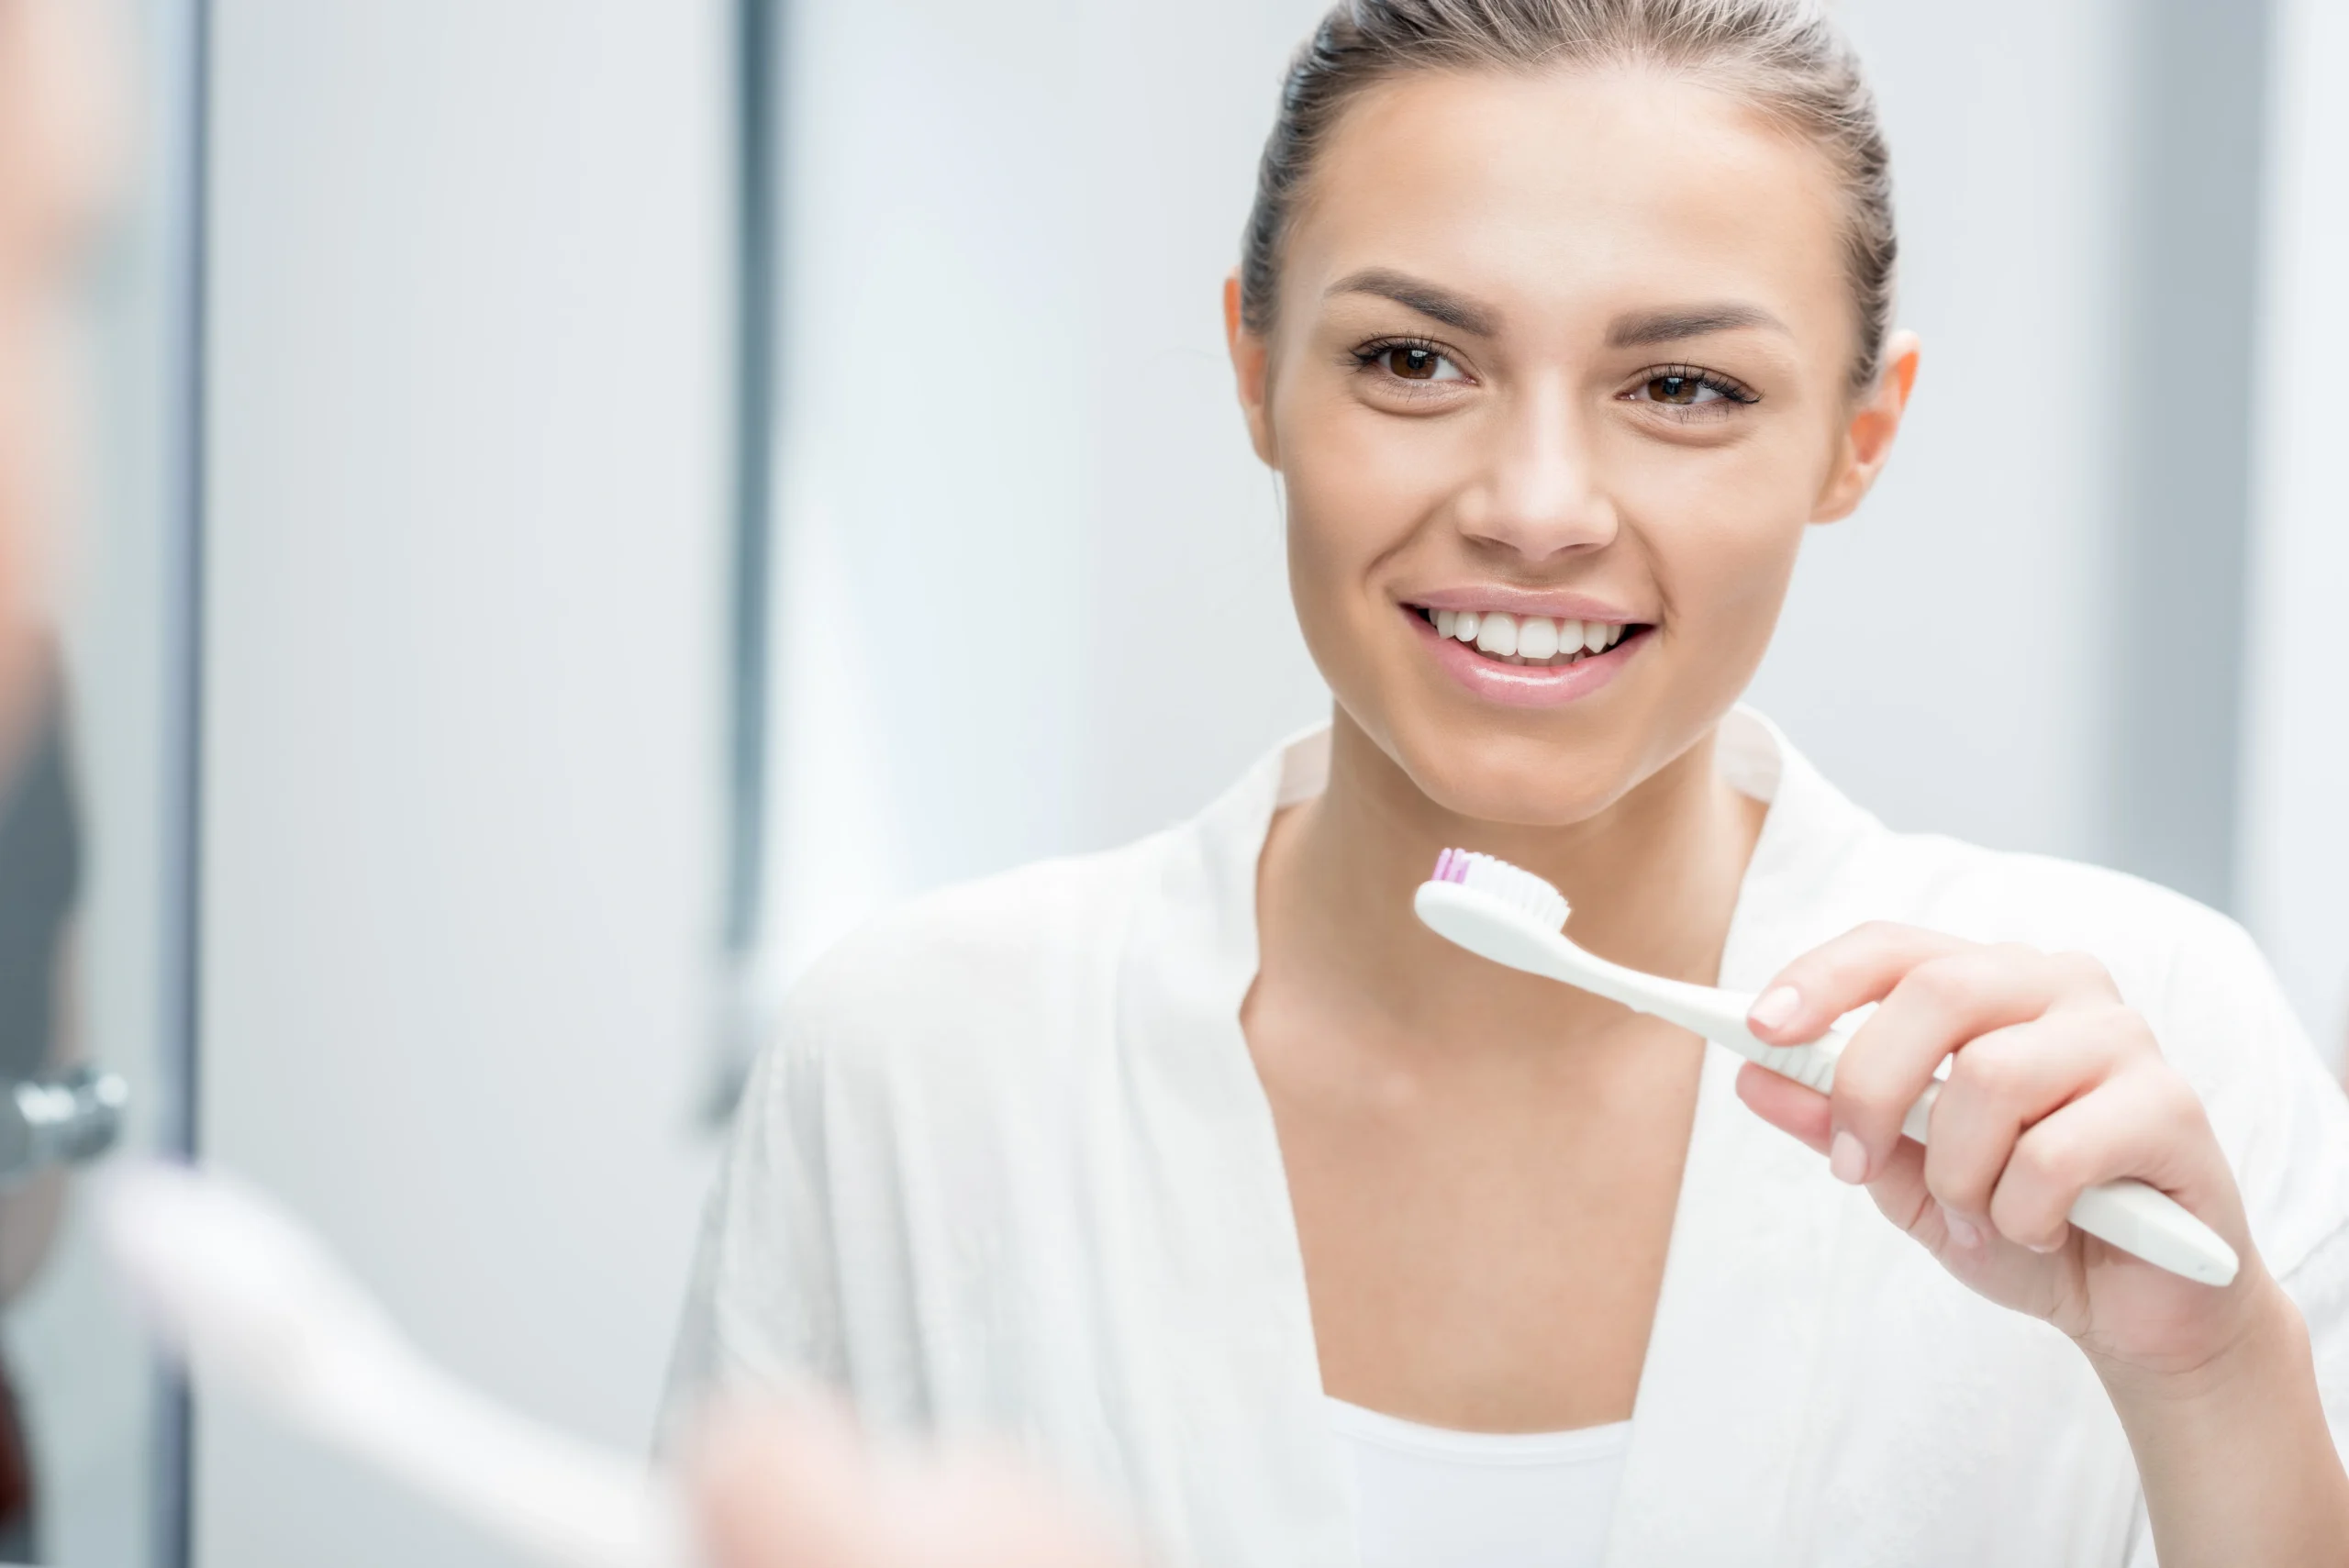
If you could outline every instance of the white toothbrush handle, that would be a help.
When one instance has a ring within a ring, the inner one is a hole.
[[[1564,983],[1678,1025],[1823,1094],[1831,1090],[1835,1063],[1851,1038],[1852,1029],[1839,1024],[1809,1044],[1785,1048],[1763,1042],[1745,1025],[1754,996],[1656,976],[1598,958],[1568,940],[1555,926],[1539,926],[1498,899],[1440,879],[1422,884],[1415,896],[1415,910],[1429,929],[1490,961]],[[2088,1188],[2068,1213],[2071,1223],[2115,1246],[2186,1278],[2222,1287],[2235,1277],[2240,1261],[2226,1240],[2165,1194],[2141,1182],[2127,1178]],[[1903,1134],[1923,1143],[1940,1084],[1930,1084],[1903,1119]]]
[[[2081,1229],[2138,1257],[2184,1277],[2217,1286],[2230,1284],[2239,1269],[2239,1258],[2224,1239],[2163,1192],[2138,1180],[2123,1178],[2084,1189],[2069,1211],[2068,1219]],[[1809,1044],[1793,1047],[1771,1046],[1753,1037],[1743,1022],[1753,998],[1720,991],[1702,1028],[1692,1018],[1679,1020],[1765,1067],[1824,1094],[1831,1091],[1836,1062],[1854,1031],[1840,1024]],[[1924,1144],[1942,1083],[1930,1083],[1904,1117],[1901,1129],[1906,1137]]]

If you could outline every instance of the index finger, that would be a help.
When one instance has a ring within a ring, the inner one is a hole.
[[[1773,1045],[1798,1045],[1816,1040],[1842,1015],[1885,997],[1911,970],[1929,961],[1979,946],[1948,934],[1891,922],[1870,922],[1814,949],[1789,963],[1765,987],[1749,1012],[1748,1024],[1757,1037]]]

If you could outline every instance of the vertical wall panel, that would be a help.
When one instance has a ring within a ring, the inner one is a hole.
[[[2110,853],[2108,775],[2121,414],[2118,360],[2125,304],[2113,283],[2127,274],[2124,7],[2118,0],[1990,0],[1963,6],[1855,0],[1841,7],[1876,82],[1893,148],[1902,246],[1899,318],[1924,339],[1922,372],[1900,443],[1876,492],[1854,518],[1814,531],[1754,696],[1849,793],[1899,828],[1940,830],[1997,846],[2095,859]]]
[[[713,920],[725,506],[728,23],[717,0],[221,0],[217,25],[203,1131],[206,1153],[276,1191],[316,1222],[431,1352],[521,1407],[629,1450],[647,1441],[707,1163],[694,1110]],[[501,1557],[402,1494],[228,1405],[201,1411],[196,1556],[208,1568],[489,1562]]]
[[[2349,1032],[2349,504],[2338,456],[2343,444],[2324,384],[2349,353],[2349,99],[2338,88],[2349,76],[2349,9],[2331,0],[2281,0],[2277,21],[2266,281],[2258,371],[2246,403],[2258,460],[2257,513],[2250,573],[2250,682],[2242,791],[2242,908],[2321,1046],[2337,1063]]]
[[[2059,386],[2077,396],[2111,395],[2126,414],[2120,490],[2118,610],[2113,662],[2113,861],[2223,909],[2234,906],[2236,795],[2244,675],[2244,562],[2251,491],[2252,387],[2270,6],[2266,0],[2144,0],[2133,16],[2128,270],[2116,285],[2130,300],[2128,340],[2110,376],[2062,374]]]

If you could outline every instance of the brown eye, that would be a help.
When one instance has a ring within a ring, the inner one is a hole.
[[[1691,365],[1651,368],[1627,395],[1632,400],[1685,410],[1711,408],[1717,411],[1727,406],[1752,403],[1757,399],[1734,382]]]
[[[1387,340],[1366,343],[1351,351],[1353,361],[1381,384],[1394,380],[1427,385],[1446,383],[1464,383],[1469,379],[1459,364],[1440,347],[1419,339]]]
[[[1413,345],[1396,345],[1387,350],[1385,356],[1388,371],[1399,378],[1420,381],[1434,380],[1437,375],[1442,357],[1432,350]]]

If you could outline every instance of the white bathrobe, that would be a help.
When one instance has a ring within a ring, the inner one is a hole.
[[[920,899],[843,942],[800,984],[747,1093],[706,1227],[671,1387],[673,1411],[715,1388],[831,1384],[877,1429],[1006,1435],[1069,1481],[1122,1510],[1163,1561],[1211,1568],[1354,1568],[1351,1472],[1323,1406],[1300,1253],[1272,1118],[1238,1022],[1256,966],[1255,866],[1273,812],[1322,786],[1326,731],[1268,757],[1197,819],[1112,852],[1040,864]],[[2054,1329],[1972,1296],[1804,1147],[1753,1118],[1732,1095],[1736,1057],[1709,1052],[1606,1562],[1631,1564],[2148,1564],[2154,1560],[2138,1480],[2119,1424],[2081,1354]],[[1741,709],[1723,724],[1720,762],[1733,785],[1771,806],[1729,930],[1720,983],[1753,990],[1793,956],[1871,917],[2099,956],[2201,1095],[2243,1186],[2259,1250],[2308,1318],[2336,1439],[2349,1432],[2349,1102],[2322,1074],[2261,958],[2240,928],[2184,898],[2110,872],[1888,830],[1836,792],[1760,718]]]

